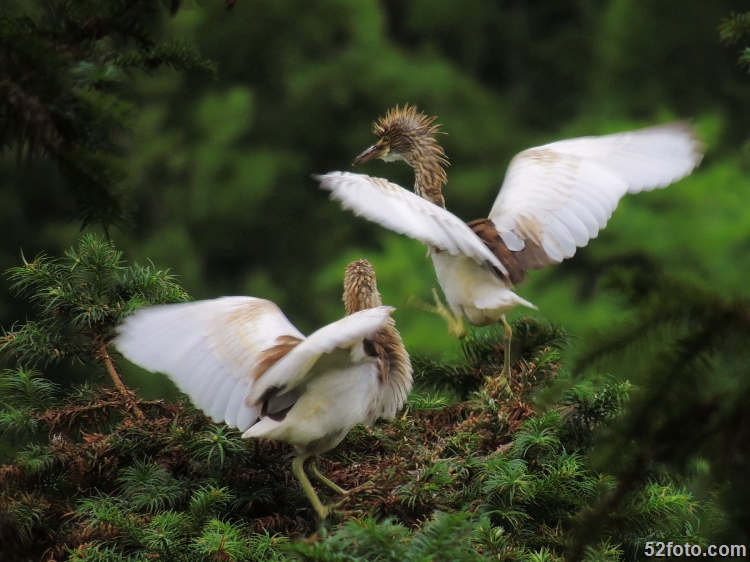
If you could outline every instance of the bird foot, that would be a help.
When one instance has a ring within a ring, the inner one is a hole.
[[[334,509],[340,509],[350,502],[351,499],[359,493],[366,490],[371,489],[376,487],[374,481],[369,481],[355,488],[348,490],[345,494],[343,498],[333,505]]]
[[[375,487],[375,483],[372,481],[368,481],[359,486],[354,488],[347,491],[347,495],[355,495],[358,493]]]
[[[449,332],[454,338],[463,339],[468,334],[462,318],[454,315],[443,303],[440,299],[437,291],[434,287],[432,290],[435,305],[428,304],[413,296],[409,298],[408,303],[410,305],[440,316],[445,320]]]
[[[309,469],[311,473],[316,479],[330,488],[335,492],[342,495],[345,495],[349,493],[347,490],[345,490],[323,475],[319,470],[315,461],[309,465]]]
[[[509,375],[503,370],[499,378],[503,390],[507,395],[512,395],[512,389],[510,383]]]

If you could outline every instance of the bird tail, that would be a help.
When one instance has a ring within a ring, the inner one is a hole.
[[[505,290],[499,294],[494,294],[488,297],[477,299],[474,304],[474,307],[482,311],[490,317],[498,321],[503,314],[518,305],[525,306],[529,308],[537,310],[538,307],[509,290]]]

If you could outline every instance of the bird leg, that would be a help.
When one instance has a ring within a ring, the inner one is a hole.
[[[329,510],[320,501],[309,479],[305,473],[304,465],[309,455],[299,455],[292,462],[292,471],[299,481],[304,491],[321,520],[325,520],[329,514]]]
[[[349,491],[345,490],[333,482],[321,473],[317,467],[318,461],[317,456],[314,461],[310,463],[309,468],[312,475],[321,482],[326,485],[339,494],[345,495],[349,494]]]
[[[501,376],[505,383],[507,390],[510,391],[510,371],[511,353],[512,333],[512,329],[506,319],[505,314],[500,317],[504,327],[504,355],[503,368],[501,372]]]
[[[427,304],[413,296],[408,301],[409,304],[431,313],[439,315],[446,321],[449,333],[458,339],[462,339],[468,334],[462,318],[454,315],[442,302],[439,297],[437,290],[433,287],[432,291],[435,302],[435,306]]]

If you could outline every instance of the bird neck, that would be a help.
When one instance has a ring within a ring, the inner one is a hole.
[[[345,293],[344,300],[346,315],[350,315],[356,312],[363,310],[377,307],[382,305],[382,300],[378,291],[366,285],[362,285],[348,288]]]
[[[407,157],[406,160],[413,169],[415,174],[415,179],[414,192],[419,196],[445,209],[445,203],[442,194],[442,187],[447,181],[447,176],[443,165],[445,158],[441,155],[442,151],[439,152],[435,150],[437,144],[432,144],[422,147],[420,147]]]

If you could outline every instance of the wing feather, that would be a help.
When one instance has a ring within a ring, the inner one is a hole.
[[[505,243],[513,251],[523,251],[527,240],[542,248],[546,256],[536,256],[540,264],[560,261],[573,255],[578,247],[585,246],[606,224],[619,201],[625,194],[662,188],[688,175],[701,162],[703,147],[688,124],[679,122],[630,132],[565,140],[522,151],[512,160],[502,187],[489,215]]]
[[[395,308],[387,306],[380,306],[351,314],[338,321],[317,330],[266,371],[255,383],[249,397],[249,402],[255,404],[272,388],[275,395],[282,395],[298,385],[308,374],[316,362],[325,354],[329,354],[339,349],[351,348],[366,338],[370,338],[386,323]]]
[[[234,388],[227,402],[224,420],[227,425],[231,427],[237,427],[241,429],[244,425],[240,425],[240,419],[243,410],[250,410],[250,408],[245,408],[246,400],[250,388],[243,379],[236,381]],[[257,409],[251,408],[255,413],[257,418]],[[251,421],[246,423],[253,423]]]
[[[384,226],[389,229],[418,240],[427,245],[444,250],[453,255],[465,255],[480,263],[488,262],[506,275],[506,269],[493,253],[488,249],[466,224],[453,214],[405,189],[384,179],[345,172],[333,172],[315,177],[320,183],[321,188],[331,192],[330,197],[341,202],[343,207],[352,211],[356,214]]]
[[[257,409],[248,405],[246,398],[254,384],[254,373],[263,351],[275,345],[279,338],[289,337],[303,339],[303,335],[292,325],[275,304],[267,300],[250,297],[226,297],[218,299],[151,307],[140,310],[129,316],[119,328],[114,343],[118,350],[131,361],[148,370],[161,372],[169,376],[194,404],[216,421],[223,421],[244,431],[254,423],[259,415]]]

